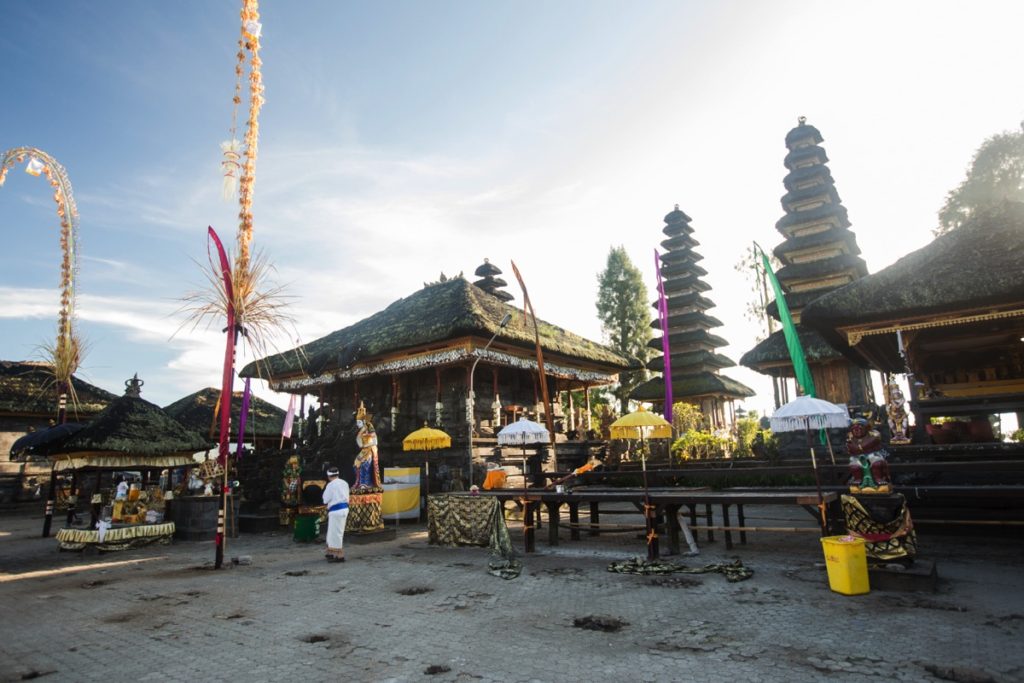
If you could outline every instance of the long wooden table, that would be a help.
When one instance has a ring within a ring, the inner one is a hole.
[[[524,501],[524,540],[526,552],[534,552],[534,504],[543,504],[549,513],[548,543],[553,546],[558,545],[561,506],[569,507],[570,540],[579,540],[579,509],[582,504],[588,504],[590,513],[590,536],[599,534],[600,507],[602,503],[627,502],[633,504],[640,513],[644,511],[645,497],[655,509],[654,515],[667,529],[669,555],[680,552],[678,515],[683,506],[688,507],[694,530],[698,530],[696,506],[705,505],[705,525],[709,540],[713,540],[711,507],[721,504],[726,549],[733,549],[732,531],[739,531],[741,543],[746,543],[744,505],[796,505],[805,509],[821,523],[818,494],[815,490],[759,491],[711,491],[705,487],[665,487],[649,488],[646,493],[642,488],[601,488],[577,487],[570,491],[562,492],[544,489],[481,491],[480,496],[491,496],[503,501]],[[821,501],[826,507],[826,517],[822,533],[828,529],[834,516],[833,504],[839,499],[836,492],[823,492]],[[738,526],[732,527],[730,521],[730,510],[736,508]]]

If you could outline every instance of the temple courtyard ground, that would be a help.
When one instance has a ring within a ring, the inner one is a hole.
[[[966,681],[1024,681],[1024,551],[1020,538],[921,536],[921,556],[937,563],[941,579],[937,592],[873,591],[864,596],[844,596],[829,591],[820,542],[814,534],[751,533],[748,544],[727,552],[722,541],[703,543],[700,558],[675,558],[693,567],[738,558],[756,572],[750,580],[729,584],[721,573],[648,576],[609,573],[608,564],[643,552],[643,541],[633,533],[563,542],[551,549],[541,534],[537,553],[523,557],[523,574],[509,581],[487,574],[487,549],[431,547],[423,523],[405,522],[390,541],[348,544],[346,564],[324,562],[322,545],[295,543],[288,533],[245,534],[230,541],[226,555],[252,561],[214,572],[212,542],[181,542],[114,553],[58,553],[56,540],[40,538],[41,518],[26,511],[0,512],[0,680],[108,681],[418,681]],[[521,527],[510,521],[513,541],[521,548]]]

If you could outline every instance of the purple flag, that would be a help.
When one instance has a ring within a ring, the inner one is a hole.
[[[238,431],[238,439],[236,457],[240,458],[244,452],[243,447],[245,430],[250,401],[251,392],[250,385],[250,378],[246,378],[241,407]]]
[[[288,409],[284,422],[282,430],[282,440],[291,437],[296,408],[295,401],[295,395],[293,394],[290,398]]]
[[[671,423],[673,419],[673,405],[672,382],[670,355],[667,302],[660,270],[660,260],[658,250],[654,250],[658,289],[658,310],[662,333],[662,344],[664,368],[663,375],[665,387],[665,395],[664,418]]]

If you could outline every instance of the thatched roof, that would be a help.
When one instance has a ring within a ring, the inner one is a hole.
[[[345,369],[361,361],[377,358],[399,351],[469,336],[488,338],[496,332],[498,341],[532,351],[534,347],[534,333],[532,325],[519,308],[506,304],[460,277],[427,286],[363,320],[295,349],[250,363],[239,374],[244,377],[282,378],[289,376],[316,375],[332,369]],[[544,351],[614,371],[633,367],[632,363],[607,347],[538,319],[540,342]],[[499,323],[507,312],[512,314],[511,322],[499,331]]]
[[[831,175],[830,169],[824,165],[814,165],[794,169],[787,174],[783,180],[784,187],[790,191],[812,179],[819,181],[819,184],[830,185],[834,182]]]
[[[737,399],[753,396],[755,392],[743,384],[728,377],[714,373],[706,372],[700,374],[672,378],[673,400],[682,400],[704,396],[712,396]],[[655,377],[638,386],[630,395],[630,399],[645,401],[664,401],[665,393],[665,385],[662,377]]]
[[[930,244],[903,257],[889,267],[829,293],[809,304],[802,312],[802,323],[820,330],[830,330],[836,327],[888,321],[1024,303],[1024,270],[1021,266],[1021,255],[1024,251],[1024,203],[1006,202],[999,207],[980,213],[962,226],[933,240]]]
[[[157,406],[137,396],[126,395],[116,399],[106,408],[86,427],[64,442],[56,452],[67,455],[79,453],[86,457],[109,454],[111,461],[117,460],[119,465],[154,466],[170,466],[163,458],[178,455],[186,455],[209,448],[210,442],[188,429]]]
[[[806,123],[802,116],[799,124],[788,132],[785,138],[785,143],[788,148],[796,143],[803,140],[808,139],[812,140],[813,144],[818,144],[823,142],[823,138],[819,130],[814,126]]]
[[[785,211],[792,211],[796,205],[802,202],[813,199],[818,200],[828,200],[827,203],[840,204],[841,202],[837,191],[833,185],[813,185],[790,190],[781,198],[780,202]]]
[[[0,412],[20,414],[56,415],[58,397],[51,367],[48,363],[25,361],[0,361]],[[83,381],[72,375],[72,383],[77,399],[77,405],[72,404],[69,396],[68,415],[88,416],[99,412],[111,402],[116,399],[117,395]]]
[[[840,254],[833,257],[807,262],[786,265],[779,269],[776,274],[780,281],[786,282],[793,279],[816,278],[852,269],[857,274],[862,276],[867,274],[867,268],[863,259],[858,256],[847,254]]]
[[[847,210],[843,205],[825,204],[815,208],[788,213],[776,223],[776,229],[785,234],[787,228],[820,221],[832,217],[836,217],[836,223],[841,227],[850,227]]]
[[[670,358],[673,374],[685,374],[676,372],[677,368],[691,367],[695,365],[705,364],[720,368],[725,368],[735,366],[735,362],[723,355],[705,350],[672,354]],[[648,360],[646,367],[651,370],[662,373],[664,366],[663,356],[659,355]]]
[[[783,330],[778,330],[740,358],[740,365],[759,371],[765,365],[791,361]],[[831,361],[842,357],[842,354],[831,346],[826,341],[818,332],[801,325],[796,325],[805,357],[810,363]]]
[[[706,329],[696,329],[689,331],[669,334],[669,338],[670,348],[678,348],[685,345],[695,343],[703,343],[715,347],[727,346],[728,342],[723,338],[717,335],[709,333]],[[662,338],[658,337],[650,340],[647,345],[651,348],[658,350],[663,348]]]
[[[808,146],[792,149],[786,156],[784,160],[784,165],[790,169],[803,164],[812,159],[817,161],[818,164],[824,164],[828,162],[828,158],[824,149],[818,146]]]
[[[792,252],[830,244],[837,242],[845,242],[849,252],[856,255],[861,253],[856,241],[854,233],[848,229],[833,227],[827,230],[807,235],[789,237],[773,249],[773,254],[785,264],[789,263],[788,256]]]
[[[693,311],[691,312],[668,316],[668,328],[678,328],[701,327],[708,329],[724,325],[719,319],[699,311]],[[654,319],[650,325],[654,329],[661,329],[661,325],[660,320]]]
[[[203,438],[212,439],[219,433],[219,422],[215,420],[214,411],[221,394],[221,389],[209,387],[182,398],[164,407],[166,413],[188,428],[196,432]],[[250,401],[246,424],[246,436],[267,437],[280,435],[286,412],[278,407],[252,395]],[[231,416],[232,438],[236,440],[242,400],[243,392],[233,392],[231,404]],[[215,428],[211,435],[211,424]]]

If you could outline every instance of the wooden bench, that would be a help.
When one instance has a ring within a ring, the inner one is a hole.
[[[570,540],[580,540],[580,528],[588,528],[592,536],[600,533],[600,505],[610,503],[630,503],[640,512],[645,512],[645,500],[650,502],[659,527],[663,523],[668,535],[668,553],[680,552],[678,515],[684,506],[688,508],[694,530],[698,530],[696,507],[705,505],[704,530],[711,541],[715,530],[723,531],[727,550],[733,548],[732,531],[739,531],[741,543],[746,543],[746,532],[753,529],[745,527],[744,505],[798,505],[820,520],[818,493],[812,490],[768,491],[726,491],[714,492],[704,488],[671,487],[642,489],[632,488],[599,488],[579,487],[566,493],[543,489],[487,491],[477,495],[494,497],[502,501],[510,500],[524,502],[524,534],[525,552],[534,552],[534,504],[543,504],[548,514],[548,544],[557,547],[562,505],[568,507]],[[823,534],[833,526],[832,520],[837,518],[834,508],[839,495],[831,491],[822,493],[822,502],[826,507],[824,525],[819,524]],[[585,527],[579,522],[579,507],[588,504],[591,524]],[[724,525],[714,527],[711,507],[721,505]],[[730,510],[736,507],[738,527],[730,523]]]

